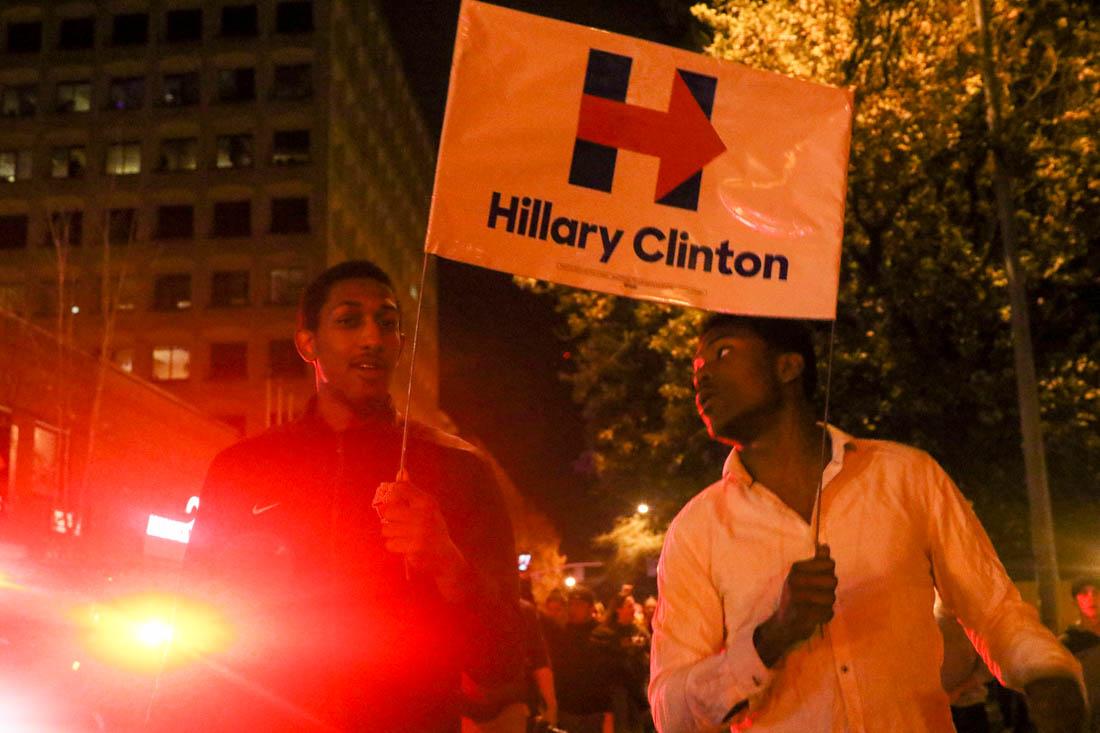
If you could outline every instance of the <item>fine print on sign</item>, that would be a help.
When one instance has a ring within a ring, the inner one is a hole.
[[[491,269],[614,294],[746,314],[833,319],[839,270],[852,105],[851,92],[798,80],[655,44],[467,0],[461,10],[426,246],[429,252]]]

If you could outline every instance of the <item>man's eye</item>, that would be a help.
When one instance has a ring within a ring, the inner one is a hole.
[[[354,326],[358,323],[358,316],[348,315],[346,316],[342,316],[336,319],[336,323],[341,326],[349,327]]]
[[[384,319],[379,321],[378,320],[378,325],[381,330],[388,333],[396,332],[399,328],[399,321],[396,319]]]

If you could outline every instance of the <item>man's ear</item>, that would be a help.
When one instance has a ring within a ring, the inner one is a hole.
[[[805,363],[802,355],[792,352],[780,354],[777,360],[777,372],[781,383],[787,384],[800,379],[805,368]]]
[[[311,363],[315,362],[317,358],[315,348],[314,333],[306,329],[299,329],[295,331],[294,339],[296,347],[299,354],[304,361]]]

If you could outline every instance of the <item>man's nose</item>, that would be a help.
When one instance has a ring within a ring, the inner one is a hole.
[[[380,346],[382,342],[382,329],[377,323],[369,319],[365,319],[362,325],[358,330],[357,339],[360,345],[370,347]]]

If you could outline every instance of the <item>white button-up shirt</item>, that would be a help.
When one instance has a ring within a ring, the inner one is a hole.
[[[934,589],[955,610],[990,669],[1008,686],[1019,689],[1039,676],[1080,676],[1080,666],[1044,626],[1010,581],[980,523],[953,482],[930,456],[916,449],[885,441],[857,440],[830,426],[833,459],[824,469],[820,537],[830,547],[838,579],[834,619],[769,669],[761,662],[752,641],[753,631],[775,611],[791,563],[814,556],[813,528],[769,490],[749,477],[735,450],[726,462],[723,478],[692,499],[670,525],[658,568],[659,603],[654,622],[650,699],[658,729],[664,733],[750,728],[755,731],[819,732],[953,731],[947,696],[941,687],[942,639],[933,615]]]

